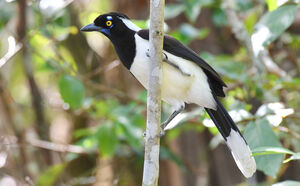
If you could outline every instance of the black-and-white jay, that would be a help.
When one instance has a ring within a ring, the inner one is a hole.
[[[163,128],[178,114],[184,109],[186,103],[194,103],[205,108],[207,112],[224,138],[231,152],[238,167],[246,178],[251,177],[256,170],[256,164],[254,159],[251,155],[250,149],[238,128],[228,113],[220,102],[217,97],[225,97],[223,89],[226,85],[214,69],[189,48],[185,46],[177,40],[170,36],[165,35],[163,45],[162,79],[161,90],[162,99],[174,107],[175,111],[171,115],[163,124]],[[148,89],[148,83],[149,63],[151,63],[149,56],[149,30],[144,30],[135,25],[127,16],[121,13],[111,12],[97,17],[94,22],[82,28],[81,31],[96,31],[100,32],[110,39],[121,61],[124,65],[145,88]]]

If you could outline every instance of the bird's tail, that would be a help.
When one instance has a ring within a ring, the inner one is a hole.
[[[238,128],[230,116],[223,106],[216,97],[215,99],[217,104],[217,108],[216,110],[205,108],[207,112],[224,138],[226,142],[226,143],[230,150],[237,165],[240,170],[244,175],[244,176],[248,178],[251,177],[256,170],[256,164],[254,159],[251,155],[251,152],[249,147],[239,130]]]

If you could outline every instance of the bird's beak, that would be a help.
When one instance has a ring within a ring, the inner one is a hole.
[[[100,31],[101,32],[102,31],[102,27],[98,26],[97,27],[94,23],[90,23],[92,24],[89,24],[81,28],[80,31],[88,32],[93,31]]]

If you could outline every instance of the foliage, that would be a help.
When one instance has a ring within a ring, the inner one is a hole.
[[[105,162],[111,162],[115,180],[121,180],[126,184],[140,183],[138,176],[143,158],[143,132],[145,127],[146,92],[137,86],[115,61],[116,57],[107,40],[99,34],[95,35],[91,33],[84,35],[78,30],[81,26],[91,22],[99,13],[113,11],[113,4],[110,0],[84,2],[66,1],[60,0],[55,3],[45,0],[28,2],[27,11],[27,36],[24,40],[26,50],[18,53],[0,69],[0,92],[1,100],[7,100],[7,110],[0,109],[5,126],[9,132],[0,134],[7,141],[7,135],[15,136],[19,144],[16,149],[6,148],[0,149],[0,169],[3,159],[5,170],[14,167],[12,171],[4,172],[16,179],[30,175],[33,183],[37,185],[79,185],[92,184],[101,166],[106,166]],[[259,1],[241,0],[234,1],[242,25],[246,30],[255,53],[254,57],[260,58],[260,52],[266,50],[272,62],[288,75],[281,76],[269,70],[268,64],[264,64],[261,72],[251,57],[249,46],[241,42],[237,42],[222,0],[180,0],[171,4],[167,3],[165,8],[166,32],[185,44],[190,46],[221,75],[228,86],[226,97],[222,101],[243,133],[252,151],[256,161],[260,183],[268,185],[298,185],[296,181],[286,180],[287,168],[300,160],[300,118],[299,114],[300,104],[300,81],[299,60],[300,38],[298,33],[289,28],[297,19],[296,15],[299,10],[299,6],[296,1],[290,1],[285,4],[280,4],[274,0]],[[189,134],[193,131],[209,137],[207,144],[207,151],[215,152],[215,148],[220,144],[220,135],[206,114],[195,109],[181,115],[180,125],[166,133],[166,137],[162,138],[162,144],[160,157],[162,161],[172,161],[185,173],[195,173],[195,168],[185,161],[185,152],[174,151],[174,143],[184,134]],[[18,1],[0,1],[0,32],[1,38],[0,51],[3,56],[8,50],[7,38],[15,32],[12,27],[17,11]],[[40,116],[31,101],[36,101],[38,97],[32,96],[35,89],[30,86],[30,77],[23,71],[26,58],[32,63],[31,75],[36,81],[38,89],[41,93],[41,105],[44,121],[36,119]],[[48,135],[47,142],[52,142],[48,150],[42,150],[37,144],[31,142],[30,138],[42,139],[41,135],[36,131],[41,126],[43,132]],[[16,158],[16,162],[5,166],[6,159],[2,152]],[[163,104],[163,118],[171,112],[171,108]],[[147,27],[147,20],[133,20],[143,28]],[[211,164],[208,157],[203,165],[212,168],[215,164]],[[198,21],[205,13],[205,24]],[[3,90],[7,91],[9,96],[6,98]],[[22,164],[22,171],[17,165]]]

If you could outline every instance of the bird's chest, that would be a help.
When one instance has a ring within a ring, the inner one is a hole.
[[[148,87],[148,80],[150,65],[150,59],[147,55],[147,54],[149,51],[149,42],[141,38],[136,36],[135,38],[136,42],[136,51],[134,59],[132,65],[131,63],[130,71],[141,84],[147,89]]]
[[[178,100],[185,100],[185,98],[188,92],[193,78],[190,76],[183,75],[180,71],[173,66],[163,61],[162,66],[162,73],[161,88],[162,98],[166,101],[167,99]],[[149,52],[147,47],[144,44],[143,50],[139,50],[136,52],[136,56],[131,66],[130,70],[131,72],[140,83],[147,89],[148,89],[149,73],[151,60],[147,54]]]
[[[148,80],[150,65],[150,61],[149,56],[148,58],[146,54],[147,50],[148,49],[137,51],[136,50],[136,55],[130,69],[130,71],[141,84],[147,89],[148,87]]]

